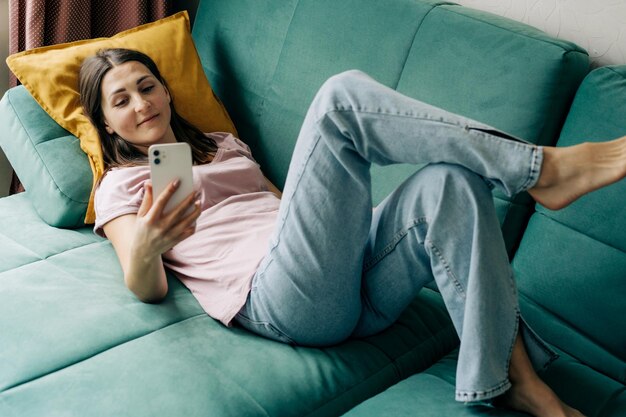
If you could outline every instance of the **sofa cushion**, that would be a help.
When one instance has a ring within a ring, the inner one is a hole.
[[[81,150],[79,140],[55,122],[37,103],[23,86],[18,86],[7,91],[0,103],[0,124],[4,130],[0,135],[0,145],[10,161],[32,201],[37,214],[47,223],[59,227],[76,227],[83,226],[93,181],[93,177],[87,155]]]
[[[622,181],[587,195],[562,210],[552,211],[539,206],[532,218],[513,263],[521,294],[523,311],[531,325],[549,342],[581,361],[622,383],[626,382],[626,327],[623,320],[626,315],[626,282],[624,273],[626,265],[626,182]],[[626,66],[599,68],[588,75],[577,94],[559,140],[558,146],[566,146],[586,141],[603,141],[622,136],[626,133]]]
[[[624,272],[626,268],[626,212],[623,207],[626,202],[626,180],[582,198],[563,210],[553,211],[540,207],[531,219],[513,263],[520,289],[523,314],[533,329],[555,346],[562,356],[539,375],[552,387],[562,400],[588,415],[616,417],[626,415],[626,335],[624,321],[626,313]],[[457,353],[453,352],[422,373],[410,377],[358,406],[346,415],[350,417],[379,416],[410,416],[414,415],[438,417],[444,415],[465,416],[494,413],[483,405],[469,407],[453,401]],[[584,140],[606,140],[623,135],[626,131],[624,99],[626,95],[626,67],[605,67],[594,71],[587,76],[576,96],[559,141],[559,146],[573,145]],[[521,416],[525,414],[499,410],[497,416]]]
[[[490,405],[482,403],[468,405],[453,401],[458,350],[443,358],[434,365],[423,372],[412,376],[391,387],[382,393],[364,402],[346,414],[345,417],[406,417],[418,415],[423,417],[495,415],[502,417],[524,417],[528,414],[500,408],[496,410]],[[545,370],[540,375],[566,404],[568,404],[589,416],[620,417],[626,414],[626,391],[623,385],[562,353],[562,356]]]
[[[573,43],[554,38],[537,29],[512,20],[458,5],[443,5],[432,10],[421,24],[397,86],[398,91],[475,119],[536,144],[546,145],[555,143],[576,89],[589,69],[587,52]],[[521,237],[523,228],[532,210],[533,202],[526,193],[511,198],[494,189],[494,200],[508,249],[511,255]],[[398,173],[406,168],[397,167]]]
[[[247,415],[324,416],[340,414],[399,380],[424,369],[458,345],[457,338],[440,296],[426,289],[405,312],[395,325],[378,335],[323,349],[293,347],[265,339],[239,328],[228,328],[206,315],[191,293],[173,276],[168,276],[169,293],[161,304],[143,304],[125,287],[121,270],[110,242],[93,234],[90,228],[64,229],[51,227],[40,219],[25,193],[0,199],[0,246],[0,326],[4,343],[0,343],[0,416],[83,415],[117,416],[122,415],[145,416],[204,415],[237,416]]]
[[[531,326],[547,341],[606,374],[620,381],[626,382],[626,335],[624,320],[626,315],[624,271],[626,271],[626,253],[553,220],[543,214],[537,214],[532,217],[519,249],[512,264],[519,284],[522,312]]]
[[[344,415],[344,417],[440,417],[444,416],[465,417],[481,415],[492,415],[492,407],[482,403],[467,405],[463,403],[454,401],[456,362],[457,350],[443,358],[434,365],[423,372],[409,377],[374,397],[365,401]],[[497,417],[526,417],[529,415],[505,410],[498,410]]]
[[[236,133],[231,120],[209,85],[201,66],[190,32],[190,24],[187,12],[181,12],[172,16],[122,32],[111,38],[92,39],[28,50],[10,56],[6,61],[10,68],[36,100],[56,122],[80,139],[83,151],[87,154],[93,172],[93,176],[73,175],[71,171],[52,175],[59,179],[62,175],[66,181],[55,183],[61,192],[50,195],[32,194],[33,203],[41,206],[40,211],[47,209],[49,203],[54,203],[59,208],[69,206],[69,214],[63,217],[61,224],[51,223],[56,226],[63,226],[67,218],[83,207],[80,202],[76,208],[72,207],[73,200],[50,201],[51,196],[58,197],[71,192],[73,188],[85,188],[84,182],[94,179],[89,187],[103,174],[104,164],[98,135],[96,130],[84,114],[79,101],[78,86],[78,73],[83,60],[103,48],[131,48],[147,53],[157,64],[162,75],[166,80],[179,113],[204,131],[225,131]],[[6,151],[7,156],[26,188],[40,177],[32,178],[31,165],[39,163],[30,159],[32,153],[24,155]],[[95,219],[92,204],[88,204],[86,214],[82,213],[86,223],[93,223]],[[14,137],[2,135],[3,141],[28,140],[18,129]],[[46,148],[41,146],[36,154],[45,154]],[[72,152],[65,159],[77,157]],[[72,224],[79,224],[79,219],[72,219]],[[18,144],[15,146],[28,146],[28,144]],[[20,109],[16,107],[15,112],[19,113]]]
[[[296,0],[269,2],[212,0],[200,4],[193,32],[206,73],[234,120],[244,140],[248,142],[272,181],[282,187],[298,132],[308,106],[317,90],[329,76],[353,68],[364,71],[383,83],[413,97],[488,123],[535,143],[554,143],[577,86],[588,70],[588,57],[585,51],[567,41],[557,40],[523,24],[441,1],[400,1],[352,0],[337,2],[330,0]],[[508,247],[513,250],[533,206],[527,195],[512,199],[496,193],[496,204]],[[374,203],[378,203],[394,188],[416,170],[415,166],[372,167]],[[266,17],[270,24],[255,18],[260,15]]]
[[[558,146],[569,146],[585,141],[594,142],[605,141],[626,135],[626,65],[610,66],[598,68],[587,76],[577,92],[575,99],[559,138]],[[624,190],[626,190],[626,183],[622,182],[603,189],[582,198],[563,210],[551,211],[539,206],[537,211],[558,222],[580,231],[595,239],[626,252],[626,235],[619,232],[626,230],[626,216]]]
[[[446,3],[442,1],[413,1],[401,0],[390,3],[371,0],[350,0],[338,2],[331,0],[287,0],[264,2],[248,0],[235,3],[225,0],[214,0],[201,3],[194,23],[193,34],[205,72],[233,118],[243,139],[250,143],[271,178],[281,187],[284,183],[295,141],[306,111],[319,87],[330,76],[348,69],[360,69],[388,85],[396,85],[421,21],[436,5]]]

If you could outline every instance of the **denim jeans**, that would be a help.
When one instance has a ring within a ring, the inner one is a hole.
[[[490,190],[497,186],[509,196],[526,190],[537,182],[543,157],[543,149],[504,134],[484,124],[445,111],[407,97],[380,84],[361,72],[349,71],[330,78],[318,92],[306,116],[293,155],[270,248],[254,277],[248,300],[235,320],[247,329],[274,340],[306,346],[330,346],[351,337],[362,337],[378,333],[393,323],[426,283],[435,280],[460,339],[455,398],[460,401],[478,401],[495,397],[509,389],[508,366],[516,334],[520,330],[533,365],[538,368],[550,362],[555,355],[520,319],[516,287]],[[396,163],[429,164],[406,180],[372,211],[370,164],[384,165]]]

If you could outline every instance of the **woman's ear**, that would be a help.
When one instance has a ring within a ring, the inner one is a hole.
[[[105,119],[104,123],[105,129],[106,130],[108,134],[113,135],[115,132],[108,124]]]

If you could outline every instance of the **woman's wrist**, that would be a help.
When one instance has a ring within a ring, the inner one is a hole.
[[[125,281],[128,288],[143,302],[158,302],[166,295],[168,288],[162,261],[161,254],[150,251],[146,251],[144,247],[133,247],[131,249],[129,265],[125,277]]]
[[[146,245],[136,244],[134,241],[130,249],[130,260],[142,269],[143,267],[152,265],[155,262],[161,260],[161,254],[156,251],[148,249]]]

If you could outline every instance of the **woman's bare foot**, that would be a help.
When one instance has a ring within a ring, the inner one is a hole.
[[[585,417],[580,412],[563,403],[557,396],[536,374],[529,359],[521,336],[518,334],[514,344],[509,369],[509,377],[512,387],[504,394],[494,400],[494,406],[501,406],[524,412],[536,417]]]
[[[533,188],[528,190],[529,194],[539,203],[548,209],[557,210],[568,205],[585,194],[620,180],[626,176],[626,136],[607,142],[594,143],[588,142],[572,146],[559,148],[553,147],[544,147],[544,157],[539,179]]]
[[[577,410],[563,403],[549,387],[538,378],[536,382],[525,384],[515,384],[506,393],[499,397],[494,401],[494,405],[524,412],[537,417],[584,417],[584,415]]]

